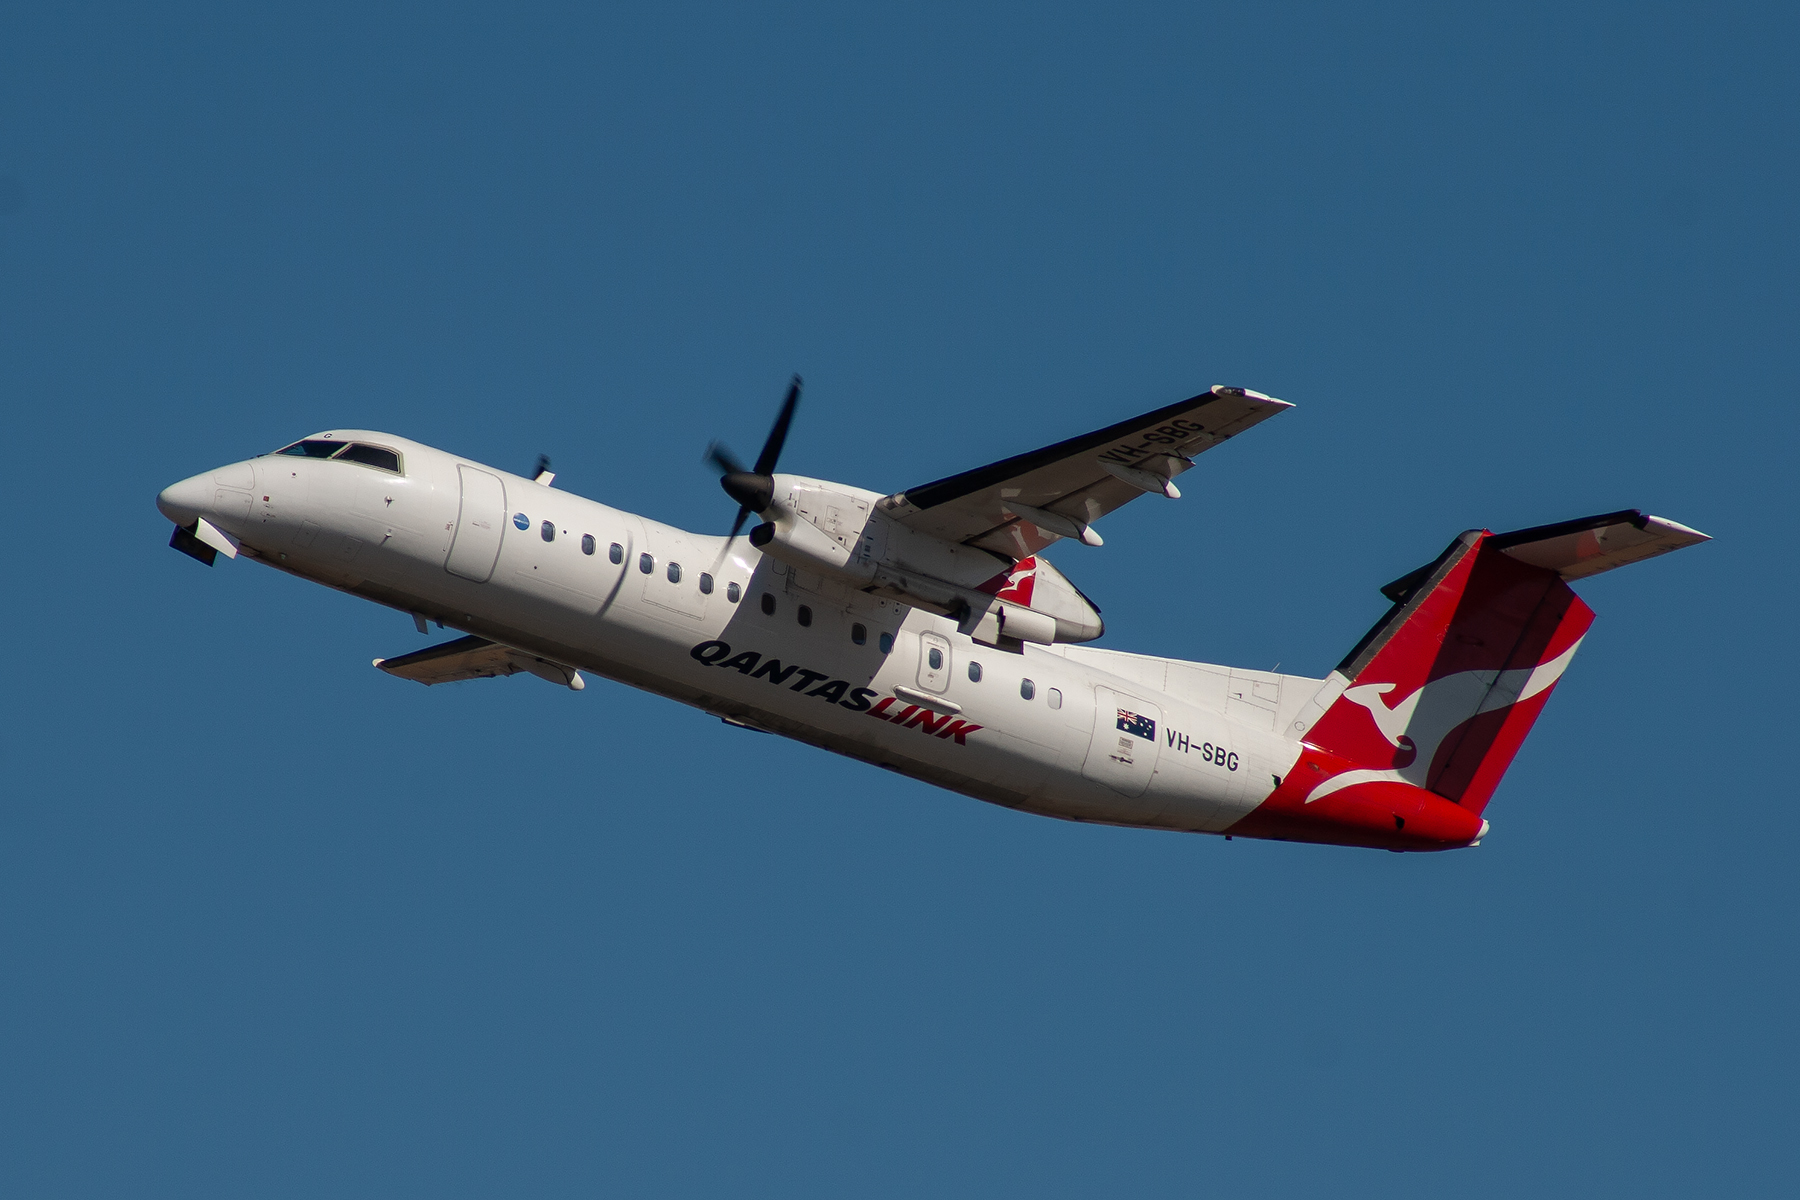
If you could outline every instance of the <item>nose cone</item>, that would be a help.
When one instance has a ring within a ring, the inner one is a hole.
[[[215,488],[210,473],[189,478],[166,487],[158,496],[157,505],[162,514],[177,525],[189,525],[205,514],[211,505]]]

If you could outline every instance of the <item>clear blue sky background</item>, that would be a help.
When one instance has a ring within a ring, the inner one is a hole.
[[[11,444],[0,821],[0,1191],[18,1196],[1791,1196],[1797,1165],[1793,558],[1797,22],[1779,4],[655,6],[168,5],[10,7],[0,22],[0,390]],[[882,490],[923,482],[1233,382],[1300,406],[1201,461],[1178,504],[1144,502],[1107,520],[1105,549],[1052,555],[1106,610],[1109,646],[1323,675],[1385,607],[1376,590],[1473,525],[1504,529],[1636,505],[1707,530],[1716,542],[1585,585],[1600,621],[1489,811],[1495,832],[1479,850],[1424,857],[1081,827],[995,809],[601,682],[577,696],[525,677],[425,691],[367,665],[422,643],[406,617],[238,561],[210,571],[171,551],[153,496],[167,482],[334,425],[383,427],[518,471],[546,451],[570,490],[714,533],[734,511],[698,460],[713,436],[753,453],[792,370],[810,386],[784,465]]]

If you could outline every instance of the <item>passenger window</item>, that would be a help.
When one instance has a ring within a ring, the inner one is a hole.
[[[682,577],[682,569],[679,563],[671,562],[667,564],[666,573],[667,578],[670,583],[679,583]]]
[[[893,644],[893,637],[891,633],[884,632],[879,635],[879,639],[878,643],[880,652],[885,655],[891,652]]]
[[[797,613],[797,619],[799,624],[804,627],[809,627],[812,623],[813,616],[812,611],[809,606],[803,605],[799,605]]]
[[[320,440],[305,440],[283,448],[275,453],[282,455],[316,458],[328,458],[344,447],[344,443]]]
[[[1021,697],[1026,700],[1032,700],[1035,696],[1035,684],[1031,679],[1027,678],[1021,681],[1020,690]]]
[[[857,623],[852,625],[851,630],[851,639],[855,645],[862,645],[866,644],[867,636],[866,628],[863,624]]]
[[[342,453],[336,456],[339,461],[350,461],[399,474],[401,469],[399,455],[392,450],[361,444],[352,444]]]
[[[735,582],[728,582],[726,594],[729,602],[735,604],[739,601],[741,594],[741,590],[739,584]]]
[[[594,554],[596,549],[596,542],[594,538],[591,534],[583,534],[581,541],[581,548],[583,553],[590,556]]]
[[[553,522],[549,521],[543,521],[540,526],[540,535],[543,541],[548,542],[553,542],[556,535],[556,528]]]
[[[646,574],[651,574],[654,569],[654,560],[652,555],[648,553],[644,553],[640,555],[638,563],[640,572]]]
[[[1059,689],[1051,688],[1047,692],[1047,704],[1050,709],[1060,709],[1062,705],[1063,697]]]
[[[774,615],[776,608],[776,602],[774,596],[770,593],[764,592],[761,597],[760,604],[762,612],[766,615]]]
[[[979,682],[982,677],[982,668],[979,662],[971,661],[968,665],[968,676],[971,682]]]
[[[714,580],[712,574],[703,572],[699,577],[699,589],[702,594],[711,594],[714,589]]]
[[[944,656],[940,648],[933,647],[928,650],[927,659],[929,669],[934,671],[942,669],[944,664]]]
[[[622,545],[618,543],[612,543],[609,548],[608,558],[611,563],[616,564],[622,563],[624,551]]]

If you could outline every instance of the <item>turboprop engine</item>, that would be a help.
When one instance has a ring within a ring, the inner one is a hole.
[[[957,619],[961,630],[981,643],[1013,649],[1016,643],[1086,642],[1098,638],[1105,629],[1098,610],[1048,561],[1036,555],[1014,562],[987,550],[950,542],[914,531],[884,515],[879,509],[880,494],[803,476],[770,475],[771,495],[763,514],[772,518],[750,530],[751,545],[788,564],[853,587]]]
[[[880,494],[827,481],[773,472],[798,404],[802,380],[795,376],[754,466],[745,467],[720,442],[713,443],[706,456],[719,471],[722,489],[740,505],[729,536],[734,540],[750,513],[765,518],[749,534],[751,544],[780,561],[842,584],[956,619],[960,630],[977,641],[1003,649],[1020,650],[1023,643],[1085,642],[1099,637],[1105,629],[1097,608],[1055,568],[1035,554],[1006,555],[913,530],[882,511]],[[1022,513],[1062,534],[1065,527],[1088,544],[1100,545],[1097,535],[1065,516],[1020,506]],[[1170,495],[1180,494],[1160,475],[1156,484],[1133,484]],[[1130,474],[1153,477],[1133,467]]]

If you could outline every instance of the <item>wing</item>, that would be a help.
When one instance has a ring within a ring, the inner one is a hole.
[[[392,675],[428,685],[528,673],[574,690],[581,690],[586,686],[578,671],[564,665],[472,635],[395,658],[373,660],[376,667]]]
[[[1205,393],[1097,431],[889,496],[880,503],[889,516],[913,529],[945,540],[978,546],[1017,559],[1028,557],[1064,536],[1100,545],[1091,527],[1096,520],[1148,491],[1178,497],[1172,478],[1192,465],[1193,456],[1292,406],[1285,402],[1240,388],[1215,387]]]

